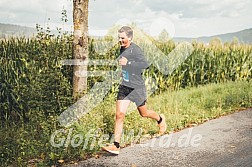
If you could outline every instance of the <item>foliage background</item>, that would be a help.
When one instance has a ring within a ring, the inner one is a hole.
[[[57,164],[60,159],[67,161],[84,159],[100,150],[89,143],[87,149],[69,147],[57,148],[51,146],[50,141],[51,134],[61,128],[57,120],[58,116],[65,110],[74,103],[72,96],[72,66],[63,66],[59,61],[72,58],[72,35],[59,32],[58,36],[52,35],[49,29],[45,30],[37,25],[38,35],[34,38],[12,38],[0,40],[0,105],[1,131],[0,161],[1,167],[10,164],[17,166],[25,166],[30,163],[36,163],[40,165],[48,165]],[[169,118],[169,130],[177,130],[187,126],[192,123],[200,123],[235,109],[251,107],[252,102],[251,87],[252,46],[235,42],[226,43],[222,44],[220,40],[214,38],[208,45],[195,41],[191,43],[195,50],[189,58],[172,73],[166,76],[161,73],[153,66],[149,67],[143,74],[147,77],[153,77],[157,82],[157,90],[151,99],[155,105],[149,105],[158,112],[164,112]],[[118,85],[115,84],[106,99],[91,113],[72,126],[74,134],[87,134],[90,129],[101,129],[98,135],[113,133],[114,103]],[[119,46],[115,45],[103,54],[96,53],[95,46],[101,44],[106,47],[111,39],[108,35],[105,39],[90,38],[89,50],[91,59],[107,59],[114,60],[118,56]],[[140,128],[147,129],[145,133],[154,134],[156,130],[154,124],[148,124],[145,120],[141,120],[139,124],[135,124],[138,116],[136,112],[127,117],[124,130],[128,131],[136,126]],[[172,41],[153,41],[154,44],[167,55],[178,45]],[[216,93],[211,95],[201,88],[202,85],[207,85],[215,83],[227,84],[230,86],[223,90],[219,87],[211,86],[207,88]],[[89,71],[102,70],[115,70],[114,66],[103,66],[91,65]],[[103,81],[103,77],[89,77],[89,89],[94,83]],[[178,92],[175,97],[168,97],[173,92]],[[184,100],[177,104],[176,98]],[[148,45],[142,49],[148,52]],[[188,92],[188,88],[196,88]],[[246,89],[241,91],[238,86]]]

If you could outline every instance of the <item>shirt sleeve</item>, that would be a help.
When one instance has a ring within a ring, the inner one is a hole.
[[[141,69],[145,69],[150,66],[149,65],[149,64],[145,58],[144,57],[141,59],[139,59],[135,61],[128,61],[128,63],[126,63],[130,66],[129,67]]]
[[[147,60],[143,54],[143,52],[139,49],[134,49],[136,50],[134,54],[134,60],[130,61],[127,62],[127,65],[132,68],[141,69],[145,69],[150,66]]]

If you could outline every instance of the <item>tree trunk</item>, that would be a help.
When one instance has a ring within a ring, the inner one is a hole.
[[[73,14],[74,30],[73,51],[73,58],[74,60],[78,60],[78,62],[87,62],[88,60],[88,6],[89,0],[73,0]],[[88,91],[87,90],[87,63],[86,63],[82,65],[78,64],[74,65],[73,72],[74,72],[73,79],[73,96],[75,100]]]

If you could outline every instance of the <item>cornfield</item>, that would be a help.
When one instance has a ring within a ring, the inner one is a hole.
[[[39,110],[44,111],[47,116],[51,113],[60,113],[71,103],[72,81],[72,66],[64,66],[59,62],[64,59],[72,59],[72,36],[69,35],[54,37],[47,34],[38,34],[36,38],[30,39],[20,38],[2,39],[0,42],[0,79],[1,83],[0,88],[0,107],[2,120],[7,120],[11,117],[26,119],[33,110]],[[245,44],[234,44],[230,43],[220,44],[211,44],[207,45],[199,42],[193,42],[192,45],[194,49],[191,55],[171,73],[167,75],[162,74],[155,66],[150,66],[144,73],[145,77],[155,79],[157,88],[156,94],[168,89],[172,90],[211,83],[216,83],[230,81],[245,80],[249,81],[251,79],[252,61],[252,46]],[[89,54],[89,59],[100,59],[115,60],[119,52],[119,45],[111,45],[110,39],[103,40],[97,39],[90,39]],[[161,42],[154,41],[153,44],[167,56],[177,45],[173,41]],[[89,65],[89,71],[104,70],[115,70],[115,66],[109,66]],[[100,76],[96,77],[89,77],[89,89],[95,83],[104,79]],[[143,51],[153,54],[156,52],[150,51],[147,43],[140,40]],[[105,52],[99,52],[103,48],[110,48]],[[111,94],[116,91],[114,86]]]

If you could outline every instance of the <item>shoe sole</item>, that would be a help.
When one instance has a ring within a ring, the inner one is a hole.
[[[119,155],[119,151],[115,151],[109,150],[105,148],[102,148],[102,150],[103,150],[116,155]]]

